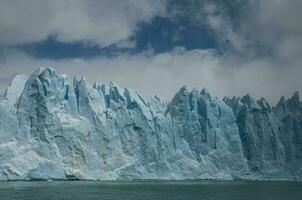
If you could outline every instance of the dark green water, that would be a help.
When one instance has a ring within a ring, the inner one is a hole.
[[[127,182],[88,182],[84,181],[52,182],[38,182],[0,182],[0,200],[41,200],[45,199],[50,200],[68,200],[66,199],[77,200],[103,199],[116,200],[118,199],[125,200],[139,199],[144,200],[152,199],[159,200],[177,199],[192,200],[198,199],[205,200],[302,200],[302,182],[246,182],[242,181],[228,182],[205,181],[163,182],[159,181]]]

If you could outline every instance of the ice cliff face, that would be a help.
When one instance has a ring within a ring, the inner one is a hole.
[[[293,97],[287,100],[285,100],[283,96],[276,107],[271,107],[267,101],[263,98],[257,101],[255,99],[248,95],[241,98],[225,98],[224,100],[233,110],[236,117],[243,149],[244,156],[248,163],[249,171],[258,178],[270,179],[270,178],[293,179],[301,179],[302,175],[302,105],[299,99],[298,93],[295,93]]]
[[[92,86],[83,78],[69,78],[65,75],[61,75],[52,69],[38,69],[29,77],[17,76],[0,99],[0,180],[71,179],[94,179],[98,180],[137,179],[238,179],[282,178],[289,179],[302,178],[302,128],[301,103],[297,94],[287,101],[283,97],[274,109],[263,99],[256,101],[250,96],[230,99],[226,98],[222,101],[212,97],[206,90],[199,91],[195,89],[189,92],[184,86],[168,104],[157,98],[147,98],[127,88],[121,88],[112,82],[108,85],[96,82]]]

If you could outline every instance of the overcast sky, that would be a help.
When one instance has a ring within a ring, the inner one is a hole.
[[[126,86],[149,96],[157,95],[162,98],[168,100],[179,90],[182,85],[186,85],[190,88],[195,87],[199,89],[206,88],[215,96],[241,96],[248,93],[258,98],[263,96],[275,104],[282,95],[289,97],[296,91],[302,92],[302,11],[302,0],[235,0],[231,1],[219,0],[50,0],[46,1],[36,0],[0,0],[0,91],[4,91],[15,74],[22,73],[30,74],[37,67],[52,67],[63,73],[71,75],[83,75],[91,82],[96,80],[107,83],[111,80],[122,86]]]

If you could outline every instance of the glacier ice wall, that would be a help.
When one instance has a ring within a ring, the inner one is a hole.
[[[263,98],[256,100],[249,95],[239,98],[234,97],[231,99],[226,97],[224,100],[233,110],[236,117],[243,149],[244,156],[248,163],[249,171],[257,177],[264,179],[276,178],[289,179],[301,179],[302,171],[302,105],[299,99],[298,93],[296,92],[293,97],[287,100],[283,96],[275,107],[271,107],[267,101]]]
[[[108,85],[96,82],[92,86],[83,78],[76,77],[72,79],[49,68],[45,69],[39,68],[28,77],[21,75],[17,76],[0,99],[0,180],[90,179],[95,180],[162,179],[301,179],[302,175],[302,127],[301,104],[297,93],[289,101],[282,98],[276,107],[272,108],[263,98],[258,101],[249,96],[241,98],[225,98],[223,101],[212,97],[205,89],[201,91],[194,89],[190,92],[184,86],[168,104],[157,98],[145,97],[127,88],[122,88],[112,82]]]

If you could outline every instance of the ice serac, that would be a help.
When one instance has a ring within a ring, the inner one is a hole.
[[[249,169],[255,176],[255,178],[266,179],[301,179],[301,136],[302,120],[301,111],[301,104],[297,92],[290,100],[285,100],[283,96],[275,108],[273,107],[263,98],[257,101],[249,95],[247,95],[241,98],[225,98],[224,100],[233,110],[236,116],[242,144],[244,155],[248,162]]]
[[[299,98],[298,92],[294,92],[296,93],[290,99],[286,100],[282,97],[277,105],[273,110],[273,111],[278,122],[278,130],[280,133],[282,143],[284,147],[284,151],[286,167],[287,171],[291,173],[293,177],[301,178],[302,174],[302,104]]]
[[[26,75],[22,74],[18,75],[16,75],[13,79],[9,86],[5,91],[4,95],[7,99],[9,104],[12,106],[17,102],[17,100],[20,96],[24,88],[25,84],[27,80],[28,79]]]
[[[192,155],[193,158],[200,162],[203,172],[205,172],[212,177],[219,178],[241,178],[248,174],[246,161],[243,156],[241,143],[238,128],[236,124],[236,120],[231,108],[224,103],[224,102],[214,98],[204,89],[201,92],[195,89],[189,93],[185,86],[180,91],[172,100],[169,106],[169,112],[171,115],[175,128],[174,132],[178,141],[176,142],[181,144],[182,140],[188,145],[188,150]]]
[[[184,86],[169,103],[162,102],[158,97],[152,98],[145,97],[130,89],[121,87],[114,83],[106,84],[96,82],[91,85],[82,77],[70,78],[66,75],[62,75],[50,68],[39,68],[28,77],[14,80],[4,96],[0,98],[0,180],[26,180],[69,179],[107,180],[152,179],[197,179],[286,178],[301,178],[301,104],[297,93],[289,100],[282,99],[278,105],[272,108],[264,99],[257,101],[249,96],[222,101],[212,97],[205,89],[201,91],[194,89],[190,91]]]

